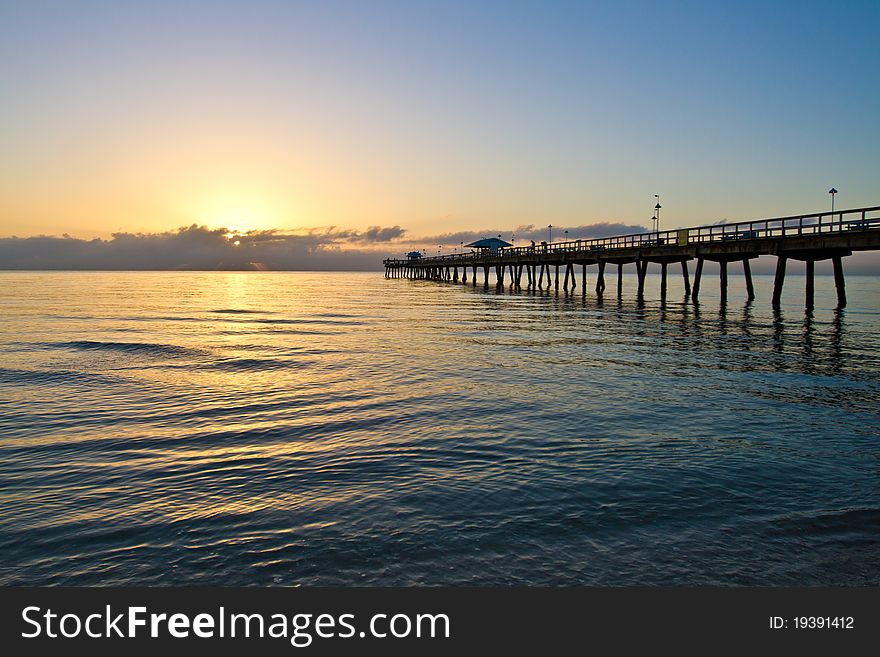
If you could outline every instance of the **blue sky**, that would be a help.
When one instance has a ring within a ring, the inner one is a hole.
[[[122,230],[165,230],[190,223],[239,224],[241,228],[402,225],[413,235],[521,224],[581,225],[606,221],[648,224],[655,193],[662,193],[665,228],[825,209],[830,185],[839,188],[838,208],[880,203],[880,45],[880,2],[78,2],[0,2],[0,6],[0,139],[0,235],[71,232],[84,237]]]

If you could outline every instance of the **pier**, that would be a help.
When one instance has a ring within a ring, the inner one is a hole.
[[[649,265],[659,265],[661,275],[660,298],[665,301],[669,265],[680,268],[686,295],[697,304],[703,281],[704,262],[710,261],[719,263],[721,301],[726,302],[728,287],[727,263],[742,262],[746,296],[754,300],[750,261],[761,256],[777,256],[777,263],[771,302],[775,308],[780,306],[788,259],[806,262],[805,307],[813,308],[815,261],[832,260],[838,307],[847,305],[843,259],[854,252],[880,249],[880,206],[855,209],[633,234],[602,238],[573,240],[523,247],[512,246],[476,252],[385,260],[385,277],[432,280],[489,287],[491,272],[496,286],[517,289],[551,290],[573,293],[578,289],[578,275],[582,292],[586,296],[590,278],[594,279],[596,295],[604,294],[609,266],[616,267],[617,295],[622,295],[623,267],[634,264],[637,276],[637,298],[642,299]],[[696,260],[691,282],[689,262]]]

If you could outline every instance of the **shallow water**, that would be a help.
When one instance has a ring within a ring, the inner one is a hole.
[[[781,314],[770,311],[769,278],[756,277],[758,301],[746,305],[734,275],[728,305],[720,309],[715,280],[706,277],[699,307],[684,302],[675,276],[667,304],[656,302],[657,277],[650,277],[644,305],[634,302],[634,277],[627,278],[619,301],[613,275],[604,298],[502,291],[429,282],[384,279],[381,273],[8,273],[0,274],[0,584],[477,585],[879,584],[880,578],[880,287],[876,278],[850,277],[847,310],[835,312],[831,278],[817,278],[817,309],[809,316],[802,309],[803,279],[789,277]]]

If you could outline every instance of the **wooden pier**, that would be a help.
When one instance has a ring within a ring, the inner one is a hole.
[[[668,269],[670,264],[680,266],[686,294],[696,303],[699,297],[705,260],[719,263],[721,300],[726,302],[728,286],[727,264],[731,262],[742,262],[746,292],[751,301],[755,296],[749,261],[768,254],[778,257],[771,304],[779,307],[788,259],[806,262],[805,306],[810,310],[814,302],[814,270],[816,261],[832,260],[839,307],[846,306],[843,258],[855,251],[880,250],[880,206],[848,210],[626,235],[606,238],[567,241],[524,247],[508,247],[495,250],[418,258],[384,260],[385,276],[389,278],[423,279],[477,285],[480,273],[483,287],[489,287],[490,272],[494,271],[496,287],[508,285],[513,289],[559,290],[562,269],[562,288],[565,293],[577,291],[578,267],[583,294],[587,293],[589,268],[595,267],[595,293],[602,296],[606,287],[605,275],[608,265],[617,266],[617,295],[621,296],[624,265],[635,265],[637,276],[637,296],[642,300],[649,263],[659,265],[661,274],[660,297],[666,299]],[[691,283],[688,262],[697,260]]]

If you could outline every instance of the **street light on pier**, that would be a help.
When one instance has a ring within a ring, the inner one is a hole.
[[[833,186],[829,191],[828,193],[830,194],[832,198],[831,205],[831,212],[833,216],[834,211],[835,201],[835,197],[838,192]]]
[[[552,244],[552,229],[553,227],[551,223],[549,226],[548,224],[548,244]]]
[[[655,193],[655,197],[657,200],[654,210],[655,210],[653,218],[653,229],[655,233],[659,233],[659,228],[660,212],[661,206],[659,200],[659,195]]]

